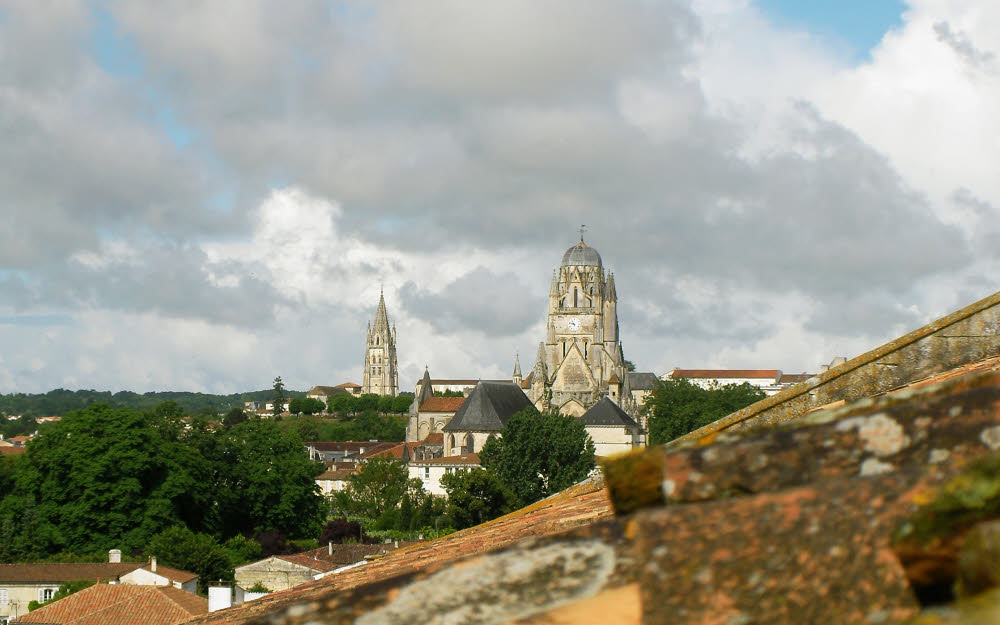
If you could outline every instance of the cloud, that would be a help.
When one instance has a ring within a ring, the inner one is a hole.
[[[517,276],[509,273],[497,274],[483,267],[478,267],[446,285],[437,292],[429,292],[412,281],[405,283],[400,290],[401,303],[408,313],[427,322],[439,333],[444,335],[465,332],[473,332],[496,338],[520,334],[536,323],[545,309],[543,300]]]
[[[747,2],[503,3],[484,8],[453,1],[358,3],[296,2],[293,7],[252,0],[237,4],[68,2],[44,12],[30,2],[6,3],[0,26],[0,199],[6,221],[0,233],[0,318],[71,318],[66,324],[21,324],[40,345],[61,343],[72,357],[19,340],[0,366],[0,384],[34,385],[111,382],[234,389],[281,373],[304,386],[358,377],[364,327],[383,287],[399,334],[403,379],[417,378],[426,363],[447,376],[507,375],[514,352],[530,355],[542,335],[548,278],[581,222],[617,278],[626,355],[642,366],[728,365],[810,369],[941,314],[993,284],[1000,185],[997,180],[1000,81],[994,68],[1000,11],[979,2],[914,3],[863,64],[856,64],[821,38],[773,25]],[[121,72],[100,50],[109,40],[130,70]],[[136,361],[115,354],[116,336],[127,337]],[[211,335],[242,345],[217,355]],[[162,331],[183,337],[168,347]],[[86,362],[109,362],[117,373]]]

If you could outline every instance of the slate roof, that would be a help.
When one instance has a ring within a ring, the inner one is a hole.
[[[655,373],[649,372],[626,372],[627,383],[630,390],[654,390],[660,382]]]
[[[28,563],[0,564],[0,582],[21,583],[39,582],[44,583],[59,583],[76,580],[111,580],[145,566],[145,562],[133,562],[113,563],[104,562],[100,563]]]
[[[97,584],[17,618],[12,623],[41,623],[53,625],[175,625],[198,615],[207,614],[208,601],[194,594],[172,587],[143,586],[119,584]]]
[[[456,412],[462,405],[466,399],[465,397],[445,397],[435,396],[427,399],[419,407],[419,412]]]
[[[503,383],[480,381],[460,408],[444,428],[445,431],[500,431],[512,415],[533,405],[530,400],[519,386],[512,383]]]
[[[579,418],[588,426],[608,426],[631,427],[638,427],[637,423],[624,411],[609,398],[605,396]]]
[[[589,246],[582,240],[580,242],[566,250],[562,259],[561,266],[602,266],[602,260],[600,255],[597,250]]]

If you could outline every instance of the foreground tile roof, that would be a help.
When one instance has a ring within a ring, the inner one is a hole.
[[[285,591],[272,594],[255,601],[187,621],[192,625],[237,625],[256,622],[260,617],[281,611],[304,602],[320,601],[395,576],[413,574],[429,567],[438,567],[462,558],[481,555],[498,548],[511,545],[524,539],[546,537],[612,517],[610,502],[601,483],[588,481],[526,508],[490,522],[437,539],[402,548],[370,563]]]
[[[57,625],[174,625],[185,621],[193,616],[207,613],[207,600],[191,593],[172,587],[140,586],[119,584],[97,584],[15,619],[12,623],[37,623]]]

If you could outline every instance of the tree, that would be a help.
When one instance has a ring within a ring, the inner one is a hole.
[[[26,515],[19,530],[21,540],[41,546],[46,551],[92,552],[116,547],[128,550],[143,548],[152,536],[173,525],[184,524],[195,529],[213,530],[217,522],[213,505],[212,465],[188,440],[176,406],[167,405],[145,412],[97,404],[69,414],[42,433],[29,446],[17,475],[17,497],[4,498],[0,517]]]
[[[622,364],[627,372],[634,372],[636,368],[633,362],[629,360],[625,359]]]
[[[326,404],[318,399],[305,397],[307,398],[295,398],[290,401],[289,410],[290,414],[300,414],[311,415],[322,412],[326,409]]]
[[[556,413],[540,414],[533,406],[511,416],[501,432],[501,437],[488,440],[480,454],[483,467],[495,473],[499,480],[515,494],[520,505],[526,505],[566,488],[586,478],[595,465],[594,445],[587,434],[583,422],[578,419]]]
[[[227,540],[223,545],[228,555],[231,566],[236,567],[260,559],[262,550],[261,544],[250,538],[240,535],[235,535]]]
[[[225,429],[229,429],[247,420],[248,416],[244,410],[238,407],[234,407],[226,413],[222,420],[222,424]]]
[[[409,479],[406,464],[390,458],[372,458],[363,464],[361,470],[349,476],[345,490],[338,493],[338,504],[370,519],[379,519],[387,510],[396,509],[408,489],[423,489],[418,479]]]
[[[448,494],[446,513],[452,527],[462,529],[491,520],[512,511],[516,505],[516,496],[493,472],[478,468],[466,471],[460,471],[443,475],[440,482]]]
[[[364,533],[363,527],[359,522],[353,521],[349,521],[345,517],[328,521],[324,527],[317,540],[318,544],[322,546],[329,543],[342,544],[345,542],[355,542],[366,543],[375,540]]]
[[[271,420],[255,419],[243,423],[223,434],[220,443],[220,471],[219,505],[225,535],[250,534],[271,530],[277,530],[293,537],[313,536],[318,532],[324,506],[322,497],[318,492],[315,477],[325,469],[324,465],[309,460],[301,440],[294,432],[285,430]]]
[[[277,416],[283,411],[283,407],[287,400],[287,394],[280,376],[278,376],[274,379],[273,388],[272,399],[274,407],[273,415]]]
[[[349,393],[345,392],[338,392],[330,396],[327,403],[328,412],[342,415],[357,412],[358,399]]]
[[[647,399],[645,406],[648,416],[650,444],[662,444],[715,421],[762,399],[766,396],[760,389],[747,383],[716,386],[706,389],[682,378],[666,380],[658,385]]]
[[[377,412],[384,414],[391,412],[394,399],[393,396],[386,395],[384,396],[380,396],[377,403]]]
[[[377,394],[367,393],[369,394],[362,394],[358,399],[356,410],[360,412],[369,411],[377,411],[380,396]]]
[[[391,412],[400,414],[407,413],[413,401],[413,395],[399,395],[393,398],[391,409]]]
[[[208,583],[219,580],[226,581],[233,581],[233,566],[226,549],[222,546],[210,535],[193,532],[184,526],[174,526],[163,531],[152,538],[146,550],[148,554],[157,557],[158,561],[164,565],[197,574],[199,578],[199,592],[206,593]]]

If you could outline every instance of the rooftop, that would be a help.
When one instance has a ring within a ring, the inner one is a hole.
[[[581,241],[567,249],[562,259],[561,266],[593,266],[602,267],[602,262],[601,257],[597,250],[589,246],[581,239]]]
[[[119,584],[97,584],[19,617],[13,623],[41,623],[53,625],[173,625],[184,622],[194,616],[206,614],[208,607],[207,600],[194,594],[172,587],[143,586]]]

